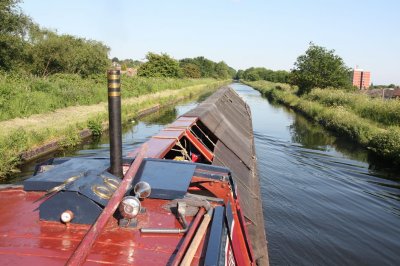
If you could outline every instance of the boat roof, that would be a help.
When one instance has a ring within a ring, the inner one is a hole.
[[[163,159],[183,141],[188,141],[210,166],[196,167],[188,185],[180,191],[186,192],[207,191],[209,196],[222,198],[224,202],[215,204],[224,208],[222,216],[225,231],[231,242],[232,246],[227,245],[226,255],[235,254],[235,260],[250,263],[253,259],[253,251],[258,264],[268,264],[268,257],[258,178],[256,168],[255,153],[250,110],[246,103],[230,88],[224,87],[196,108],[180,117],[146,142],[148,148],[144,157],[159,159]],[[47,191],[25,191],[19,187],[0,190],[0,210],[4,217],[0,222],[0,253],[2,262],[22,264],[36,262],[43,264],[63,264],[69,258],[91,225],[73,224],[66,225],[56,221],[41,221],[38,209],[44,209],[43,214],[47,211],[46,199],[41,199]],[[118,226],[116,217],[108,221],[107,225],[91,251],[85,263],[122,264],[168,264],[173,260],[184,238],[182,234],[153,236],[139,233],[139,230],[125,229]],[[164,197],[144,199],[143,206],[146,210],[146,215],[138,215],[138,227],[157,227],[176,228],[181,226],[174,214],[164,207],[178,194],[169,198]],[[79,186],[79,178],[76,184],[50,198],[49,202],[57,200],[61,203],[69,199],[65,194],[78,195],[71,197],[78,201],[80,196],[84,196],[96,203],[88,206],[91,213],[91,206],[103,206],[107,203],[93,196],[93,187]],[[207,241],[203,239],[194,257],[194,265],[204,261],[205,246],[212,242],[221,242],[224,237],[220,237]],[[113,178],[101,171],[82,174],[95,180],[99,178]],[[138,155],[139,150],[135,150],[124,160],[129,164]],[[76,173],[68,172],[60,184],[70,176],[80,176],[81,170]],[[94,168],[102,168],[101,159],[97,164]],[[49,169],[49,176],[58,170]],[[229,179],[220,178],[228,173]],[[191,222],[194,218],[190,216],[187,222]],[[231,108],[233,102],[238,108]],[[69,161],[61,161],[64,166]]]

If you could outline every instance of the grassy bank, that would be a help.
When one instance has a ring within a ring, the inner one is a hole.
[[[322,90],[316,89],[309,94],[301,97],[296,96],[296,88],[293,88],[286,84],[281,84],[262,81],[244,83],[258,90],[264,95],[269,98],[285,105],[301,113],[340,135],[346,136],[364,146],[383,158],[387,160],[391,160],[395,166],[400,167],[400,106],[400,102],[395,100],[383,101],[379,99],[371,99],[364,95],[359,94],[355,92],[347,92],[342,90],[328,89]]]
[[[93,75],[87,78],[83,78],[78,75],[68,74],[58,74],[50,76],[47,78],[40,78],[31,76],[13,75],[0,73],[0,121],[8,120],[19,117],[27,117],[33,114],[39,114],[53,111],[57,109],[73,106],[97,104],[107,99],[107,81],[104,75]],[[130,98],[166,90],[172,90],[190,86],[209,83],[216,81],[213,79],[182,79],[160,78],[150,78],[130,77],[122,76],[123,98]]]
[[[80,132],[88,127],[95,134],[101,133],[102,130],[107,127],[107,102],[101,102],[93,105],[83,105],[71,106],[50,112],[32,115],[26,118],[16,118],[9,120],[0,122],[0,159],[0,178],[5,176],[15,170],[17,165],[21,162],[21,153],[43,145],[56,140],[63,147],[68,147],[76,145],[81,142]],[[124,78],[122,88],[123,93],[122,108],[122,119],[124,123],[130,119],[136,117],[141,110],[158,105],[163,105],[178,101],[192,96],[204,94],[225,84],[231,81],[219,81],[211,79],[204,80],[188,80],[158,79],[136,79],[128,82]],[[102,93],[107,91],[105,82],[104,84],[100,84]],[[128,85],[139,84],[138,90],[143,92],[135,92],[135,88]],[[106,92],[103,99],[107,99]],[[169,84],[172,89],[167,89]],[[143,94],[138,96],[134,93]]]

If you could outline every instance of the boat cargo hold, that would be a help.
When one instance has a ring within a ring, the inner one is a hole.
[[[268,265],[268,255],[254,145],[250,108],[235,91],[228,87],[223,87],[191,111],[187,112],[139,147],[118,161],[121,170],[113,171],[113,153],[121,148],[110,147],[112,159],[95,157],[81,158],[54,158],[37,165],[34,175],[24,181],[22,185],[4,185],[0,190],[0,265],[84,265],[100,264],[123,265]],[[110,138],[121,138],[121,132],[115,132]],[[110,132],[113,126],[110,119]]]

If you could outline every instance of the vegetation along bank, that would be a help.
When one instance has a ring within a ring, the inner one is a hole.
[[[400,167],[400,101],[396,100],[389,100],[373,99],[357,92],[340,89],[314,89],[307,94],[299,94],[297,87],[286,84],[276,83],[261,80],[259,81],[244,81],[242,82],[256,89],[270,99],[285,105],[301,113],[340,135],[346,136],[371,150],[376,154],[393,163],[394,166]]]
[[[201,95],[224,84],[226,80],[231,80],[237,72],[224,62],[215,62],[202,56],[177,60],[166,54],[148,53],[145,61],[129,59],[108,58],[110,48],[102,42],[59,33],[42,27],[36,23],[19,8],[20,0],[5,0],[0,3],[0,151],[0,179],[13,170],[21,161],[21,153],[37,149],[37,147],[66,147],[79,143],[83,132],[88,132],[88,127],[94,135],[100,134],[106,125],[102,124],[106,119],[107,86],[105,72],[111,67],[125,71],[127,75],[122,77],[123,118],[125,122],[141,113],[143,109],[160,106],[186,98],[190,95]]]
[[[64,76],[59,79],[53,76],[53,82],[49,82],[48,86],[54,86],[51,90],[60,91],[59,99],[47,93],[39,100],[27,94],[27,100],[31,99],[32,103],[27,103],[38,108],[33,112],[28,108],[24,109],[27,117],[19,117],[0,122],[0,164],[0,177],[3,178],[8,174],[16,170],[16,166],[22,162],[22,153],[50,143],[56,143],[56,147],[67,148],[79,144],[81,140],[81,132],[88,128],[93,135],[99,135],[107,126],[107,107],[106,98],[107,88],[105,75],[101,80],[96,78],[90,82],[88,79],[83,80],[90,89],[82,90],[78,84],[76,90],[68,86],[70,95],[66,98],[76,97],[80,98],[79,94],[88,91],[97,91],[92,95],[86,95],[81,99],[87,103],[80,105],[75,104],[65,108],[54,110],[58,100],[62,105],[67,100],[63,98],[63,83],[68,84]],[[145,109],[166,105],[196,95],[200,95],[213,90],[231,81],[230,80],[200,79],[181,79],[122,77],[122,118],[125,123],[139,114]],[[13,108],[19,110],[19,114],[24,112],[20,108]]]

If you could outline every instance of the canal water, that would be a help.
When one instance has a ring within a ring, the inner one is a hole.
[[[247,102],[252,109],[255,143],[258,160],[258,166],[271,265],[400,265],[400,175],[388,170],[377,170],[378,161],[374,163],[366,151],[342,139],[336,138],[323,129],[284,107],[269,102],[253,89],[241,84],[235,83],[231,85]],[[125,127],[123,138],[124,152],[131,151],[178,117],[198,104],[198,99],[152,115]],[[80,150],[57,156],[109,156],[107,136],[82,146]],[[15,181],[21,180],[33,170],[33,165],[27,165],[22,169],[24,173],[16,177]]]

